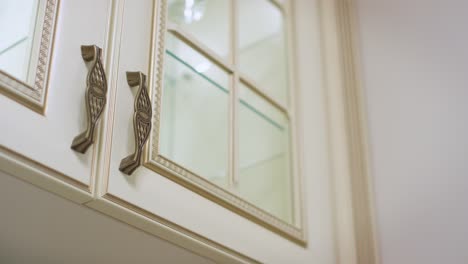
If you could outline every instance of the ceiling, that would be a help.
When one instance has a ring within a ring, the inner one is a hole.
[[[214,262],[197,255],[100,213],[86,207],[76,204],[0,172],[0,263],[70,264],[117,263],[171,263],[210,264]]]

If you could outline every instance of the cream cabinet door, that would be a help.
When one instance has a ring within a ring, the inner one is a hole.
[[[113,42],[118,43],[113,50],[113,79],[111,85],[116,87],[110,93],[111,110],[106,117],[109,124],[103,134],[103,143],[106,147],[102,156],[101,176],[97,184],[97,197],[89,206],[211,258],[220,263],[336,263],[334,205],[328,150],[325,93],[322,72],[320,14],[316,1],[296,1],[285,10],[292,18],[289,30],[295,33],[295,57],[287,63],[294,63],[297,70],[289,73],[297,78],[294,86],[297,115],[297,144],[302,146],[295,158],[303,162],[300,169],[302,182],[298,187],[306,193],[299,198],[304,200],[299,209],[303,213],[300,231],[282,223],[275,223],[270,216],[253,215],[246,202],[221,192],[213,194],[198,185],[222,184],[214,181],[207,183],[202,179],[191,181],[167,176],[165,169],[151,165],[155,144],[155,126],[159,126],[155,116],[161,114],[155,102],[163,95],[157,87],[162,83],[160,71],[178,71],[166,61],[161,61],[162,56],[169,53],[162,44],[161,34],[165,35],[166,41],[170,37],[166,30],[173,32],[180,39],[190,42],[167,19],[169,4],[180,4],[181,9],[188,8],[186,15],[191,17],[191,4],[205,2],[205,13],[209,13],[214,5],[238,3],[243,1],[159,1],[144,0],[138,1],[116,1]],[[142,151],[141,162],[134,172],[132,165],[122,164],[122,160],[145,142],[147,136],[148,140]],[[145,108],[147,103],[143,98],[139,89],[148,89],[152,113],[151,130],[142,122],[150,112]],[[140,84],[128,72],[140,72],[147,76],[146,87]],[[203,148],[218,144],[218,138],[213,134],[211,145],[201,146],[199,155],[203,155]],[[216,64],[230,74],[235,74],[235,69],[229,72],[230,65]],[[282,5],[280,1],[256,0],[274,5]],[[223,27],[223,15],[212,27]],[[215,127],[209,133],[224,133],[223,128]],[[213,156],[212,164],[219,165],[218,157]],[[224,61],[215,54],[212,61]],[[213,41],[225,42],[221,37]],[[180,171],[187,178],[193,177]],[[202,68],[191,71],[203,72]],[[200,103],[199,108],[207,107]],[[226,205],[223,197],[229,200]],[[203,111],[195,107],[194,111]],[[196,130],[185,130],[190,133]]]
[[[111,12],[111,1],[101,0],[65,1],[55,0],[46,0],[36,1],[0,1],[1,38],[0,73],[0,127],[0,169],[72,199],[82,202],[90,199],[94,173],[93,165],[96,157],[98,144],[98,133],[95,133],[94,144],[83,154],[71,149],[72,139],[87,128],[87,113],[85,96],[88,72],[93,66],[93,57],[89,63],[83,59],[81,45],[95,45],[103,49],[101,59],[105,66],[108,56],[107,49],[108,23]],[[90,55],[92,51],[88,50],[86,54]],[[102,124],[96,128],[102,129]]]

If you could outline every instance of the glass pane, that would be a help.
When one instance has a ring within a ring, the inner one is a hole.
[[[236,189],[239,195],[255,205],[289,223],[293,221],[293,210],[292,189],[290,168],[289,137],[289,122],[286,115],[244,85],[241,84],[239,105],[239,180]]]
[[[38,0],[0,0],[0,70],[4,71],[18,79],[28,83],[28,72],[30,67],[31,53],[34,35],[38,5]]]
[[[165,62],[160,131],[160,154],[198,175],[224,187],[227,183],[228,153],[228,129],[229,75],[207,59],[171,34],[168,34]]]
[[[262,90],[266,91],[283,104],[287,103],[287,69],[286,42],[284,30],[284,20],[282,12],[273,4],[267,0],[239,0],[239,17],[238,21],[239,33],[239,63],[240,71],[250,79],[256,82]]]
[[[230,20],[230,1],[226,0],[169,0],[168,3],[169,9],[168,13],[169,21],[178,25],[185,31],[191,34],[206,46],[211,49],[220,56],[227,59],[231,56],[229,51],[230,47],[230,26],[229,28]]]

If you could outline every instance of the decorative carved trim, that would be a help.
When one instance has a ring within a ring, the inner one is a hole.
[[[44,12],[40,42],[35,73],[35,79],[32,85],[26,83],[0,70],[0,92],[3,93],[14,100],[27,106],[33,110],[42,113],[46,106],[46,100],[48,76],[53,43],[53,38],[55,31],[55,26],[58,13],[59,0],[47,0]]]
[[[155,81],[150,83],[150,88],[153,92],[152,94],[154,107],[153,126],[150,148],[147,148],[147,160],[145,166],[176,182],[229,209],[269,229],[277,233],[290,240],[303,246],[307,244],[304,230],[282,220],[248,202],[236,195],[210,182],[159,154],[159,141],[160,117],[162,104],[162,91],[164,74],[165,40],[167,25],[167,0],[158,1],[159,5],[156,24],[156,26],[153,30],[153,42],[157,44],[153,46],[152,61],[157,62],[152,65],[152,75],[155,76]]]
[[[36,71],[36,78],[34,84],[34,89],[42,95],[44,89],[46,84],[45,81],[46,81],[51,52],[50,52],[52,44],[51,40],[54,33],[55,17],[57,6],[56,0],[48,0],[47,3],[45,12],[44,21],[41,38],[41,42],[39,52],[38,65]]]
[[[297,243],[306,246],[305,238],[301,229],[294,226],[278,218],[248,202],[236,195],[216,185],[186,169],[174,162],[160,155],[149,162],[146,166],[151,169],[155,170],[162,175],[183,185],[189,188],[205,197],[210,199],[257,223]],[[177,177],[185,181],[186,183],[181,182],[173,177]]]
[[[153,104],[155,105],[154,109],[153,122],[154,125],[152,133],[153,137],[152,138],[151,150],[148,149],[149,159],[152,159],[152,157],[157,157],[159,152],[159,141],[160,119],[163,79],[164,73],[163,73],[165,53],[165,44],[167,12],[167,0],[158,1],[159,4],[158,13],[156,16],[157,21],[156,28],[157,29],[153,28],[153,31],[157,31],[155,35],[156,45],[154,46],[152,54],[154,59],[151,61],[156,61],[157,63],[154,67],[153,76],[156,76],[153,89],[151,89],[152,82],[149,90],[154,90],[153,97],[154,97]]]
[[[7,87],[11,89],[14,89],[22,93],[22,96],[25,96],[34,100],[38,102],[41,98],[41,93],[30,86],[24,82],[11,75],[7,73],[2,70],[0,70],[0,85]]]

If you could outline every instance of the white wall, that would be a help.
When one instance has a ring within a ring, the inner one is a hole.
[[[468,263],[468,26],[468,1],[458,0],[358,0],[361,48],[365,91],[367,98],[368,117],[370,133],[370,142],[376,200],[377,222],[379,230],[382,264],[415,264]]]

